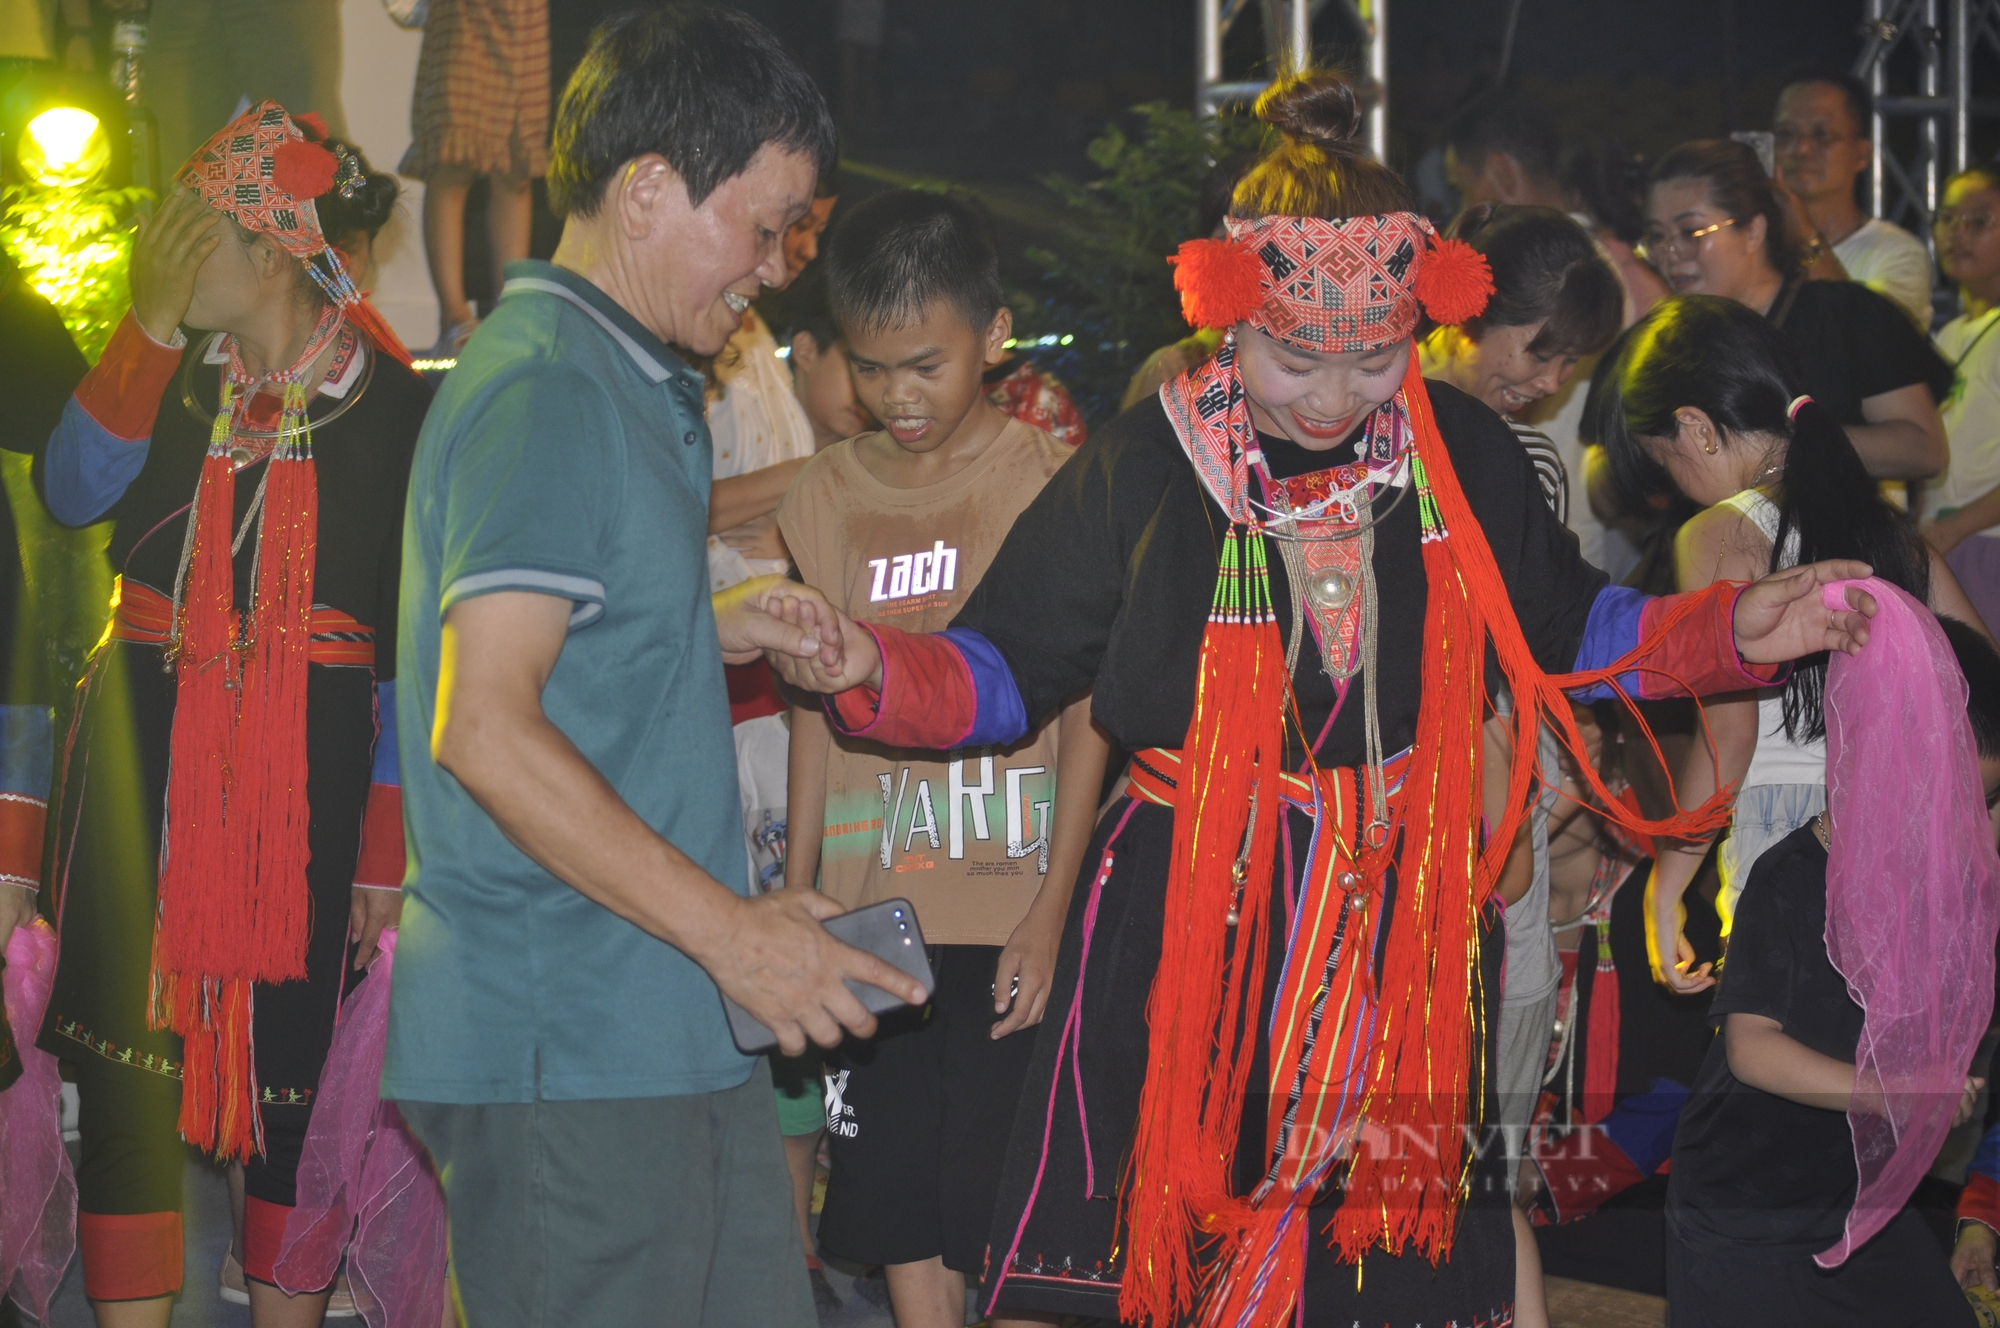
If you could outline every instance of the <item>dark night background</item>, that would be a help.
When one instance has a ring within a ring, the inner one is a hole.
[[[886,40],[877,60],[874,113],[851,112],[842,85],[834,0],[733,0],[773,29],[818,78],[842,122],[846,199],[897,185],[963,186],[976,193],[993,213],[1006,282],[1026,300],[1039,300],[1047,287],[1029,248],[1061,248],[1076,220],[1041,181],[1053,171],[1084,181],[1095,175],[1085,147],[1138,102],[1192,105],[1195,13],[1193,0],[889,0]],[[1772,103],[1787,74],[1806,67],[1848,69],[1862,48],[1863,0],[1522,0],[1507,85],[1547,108],[1566,132],[1613,139],[1634,152],[1654,156],[1683,140],[1769,126]],[[1410,176],[1456,109],[1495,83],[1509,0],[1389,0],[1391,163]],[[592,27],[634,0],[549,0],[556,92],[582,55]],[[1225,41],[1225,78],[1268,77],[1260,4],[1249,0]],[[1364,59],[1358,35],[1337,0],[1315,17],[1315,63],[1355,69]],[[485,294],[484,228],[474,216],[468,227],[468,293]],[[1889,66],[1891,91],[1916,92],[1915,56],[1907,44]],[[535,252],[552,253],[559,227],[538,208]],[[1895,129],[1899,159],[1914,156],[1916,128],[1906,122]],[[1983,60],[1977,78],[1982,94],[2000,93],[2000,73]],[[1979,156],[2000,145],[1988,124],[1976,131]],[[1451,209],[1447,198],[1427,197],[1441,220]]]
[[[973,182],[1029,187],[1046,170],[1084,171],[1083,146],[1120,109],[1147,100],[1191,103],[1195,6],[1175,0],[890,0],[888,39],[878,71],[884,114],[871,124],[848,124],[848,154],[876,163]],[[1785,71],[1801,64],[1849,66],[1860,49],[1861,0],[1691,0],[1670,4],[1616,0],[1523,0],[1509,81],[1540,91],[1600,126],[1615,126],[1643,151],[1730,128],[1766,128],[1772,92]],[[1397,165],[1406,166],[1424,151],[1457,101],[1492,82],[1508,8],[1506,0],[1390,0],[1391,116]],[[763,20],[805,60],[837,106],[840,90],[831,0],[739,0],[739,6]],[[630,0],[550,0],[557,78],[574,66],[592,25]],[[1229,35],[1227,74],[1239,79],[1265,73],[1259,8],[1252,2]],[[1359,60],[1358,36],[1333,3],[1314,22],[1315,53],[1322,64],[1353,64]]]

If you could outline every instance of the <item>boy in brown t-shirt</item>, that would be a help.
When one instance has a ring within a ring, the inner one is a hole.
[[[787,887],[820,888],[851,908],[898,896],[911,900],[930,946],[937,987],[928,1008],[885,1017],[875,1038],[846,1044],[825,1059],[832,1170],[818,1234],[822,1248],[860,1262],[884,1264],[899,1328],[960,1328],[967,1276],[979,1274],[1008,1133],[1035,1039],[1023,1030],[1041,1019],[1070,895],[1092,828],[1108,747],[1089,719],[1087,693],[1013,748],[948,754],[902,751],[834,735],[817,707],[792,711]],[[862,404],[886,426],[821,451],[794,482],[778,511],[779,528],[802,576],[851,617],[921,632],[946,628],[979,580],[1017,517],[1072,452],[1049,435],[1005,416],[986,399],[981,372],[1004,358],[1012,317],[1001,301],[996,257],[982,221],[961,203],[935,194],[901,191],[872,198],[844,220],[827,247],[827,280]]]

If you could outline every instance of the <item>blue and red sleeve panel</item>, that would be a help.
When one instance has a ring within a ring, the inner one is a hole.
[[[0,885],[38,888],[40,884],[43,840],[53,758],[51,710],[43,705],[0,705]]]
[[[1996,1124],[1985,1133],[1968,1167],[1966,1183],[1957,1202],[1956,1213],[1958,1219],[1978,1221],[2000,1233],[2000,1124]]]
[[[882,663],[882,690],[858,688],[827,698],[826,709],[837,731],[895,746],[946,751],[980,745],[1006,745],[1026,735],[1027,718],[1020,691],[1003,656],[983,634],[965,627],[934,634],[911,634],[889,627],[863,623],[879,645]],[[1622,587],[1605,587],[1594,600],[1574,669],[1579,675],[1615,668],[1627,693],[1644,698],[1708,694],[1766,687],[1783,676],[1785,666],[1753,666],[1741,660],[1734,643],[1733,612],[1744,583],[1720,582],[1692,594],[1654,597]],[[1607,683],[1586,683],[1575,693],[1585,700],[1614,696]]]
[[[1627,587],[1607,586],[1594,599],[1573,670],[1580,675],[1615,669],[1616,681],[1629,696],[1645,699],[1707,695],[1772,686],[1786,675],[1789,665],[1752,665],[1742,660],[1736,649],[1733,619],[1736,603],[1748,583],[1722,581],[1692,593],[1653,597]],[[1581,701],[1613,699],[1616,694],[1608,682],[1592,682],[1570,692]]]
[[[181,347],[155,342],[128,310],[96,366],[88,372],[71,397],[51,438],[44,466],[44,496],[53,515],[67,526],[83,526],[106,513],[143,469],[160,403],[181,361]]]
[[[952,628],[940,633],[906,633],[893,628],[861,623],[879,645],[882,669],[882,691],[858,688],[825,699],[831,724],[841,733],[894,746],[944,751],[976,746],[1006,746],[1027,735],[1026,707],[1006,660],[987,638],[971,628]]]
[[[1690,1093],[1686,1087],[1666,1078],[1653,1078],[1647,1090],[1618,1102],[1603,1119],[1559,1138],[1534,1141],[1533,1156],[1545,1180],[1548,1200],[1558,1223],[1569,1222],[1592,1211],[1617,1194],[1658,1173],[1670,1158],[1676,1126]]]
[[[363,888],[401,889],[406,863],[396,719],[395,682],[389,681],[377,683],[378,732],[368,797],[364,814],[354,885]]]

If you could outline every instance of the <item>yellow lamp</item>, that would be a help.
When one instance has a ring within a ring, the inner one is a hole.
[[[78,107],[59,106],[41,112],[28,122],[20,151],[22,170],[38,183],[48,187],[81,184],[100,177],[109,165],[110,147],[97,116]]]

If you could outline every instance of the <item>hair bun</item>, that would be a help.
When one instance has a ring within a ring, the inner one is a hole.
[[[1276,129],[1292,142],[1350,155],[1361,150],[1357,140],[1362,127],[1363,115],[1354,86],[1338,73],[1328,70],[1311,70],[1280,80],[1265,90],[1254,103],[1255,117]]]
[[[400,184],[392,173],[371,171],[366,174],[352,201],[355,222],[362,228],[371,232],[379,231],[391,218],[400,195]]]
[[[372,237],[385,225],[394,213],[401,192],[399,182],[394,173],[372,169],[359,150],[344,140],[328,138],[326,147],[350,155],[360,170],[359,178],[351,182],[351,193],[343,194],[337,187],[318,197],[316,203],[322,229],[329,241],[337,243],[358,232],[365,232]]]

